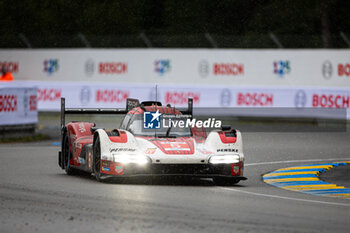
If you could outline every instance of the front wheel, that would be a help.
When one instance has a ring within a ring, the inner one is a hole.
[[[98,136],[93,145],[93,170],[97,181],[102,182],[100,170],[101,164],[101,152],[100,141]]]
[[[234,185],[238,183],[239,183],[240,180],[236,178],[226,177],[214,177],[213,180],[216,185],[221,186],[229,186]]]

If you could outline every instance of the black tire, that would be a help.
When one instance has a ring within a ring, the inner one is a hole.
[[[214,177],[213,180],[216,185],[221,186],[229,186],[234,185],[238,183],[239,183],[240,180],[236,178],[226,177]]]
[[[99,137],[98,136],[94,142],[93,147],[93,171],[95,175],[97,181],[102,182],[100,170],[101,156],[101,150]]]
[[[69,144],[69,140],[68,133],[65,133],[63,138],[63,146],[62,157],[64,161],[65,170],[68,175],[74,175],[75,173],[75,169],[70,166],[69,163],[69,162],[71,158],[71,153],[69,149],[70,145]]]

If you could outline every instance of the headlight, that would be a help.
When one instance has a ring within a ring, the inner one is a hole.
[[[240,158],[239,155],[222,155],[218,156],[212,156],[209,161],[209,163],[214,164],[229,164],[238,163],[240,162]]]
[[[127,164],[131,163],[135,164],[144,165],[142,164],[146,164],[150,161],[149,160],[146,156],[140,155],[115,155],[115,157],[114,161],[118,163]]]

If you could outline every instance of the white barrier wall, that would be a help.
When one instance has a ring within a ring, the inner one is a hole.
[[[73,49],[19,50],[0,50],[0,67],[6,67],[13,73],[16,80],[33,80],[54,82],[68,81],[91,82],[171,84],[187,85],[196,84],[243,86],[314,87],[350,87],[350,49],[336,50],[246,50],[200,49]]]
[[[36,124],[38,121],[37,113],[38,115],[37,102],[37,89],[34,87],[17,86],[7,85],[0,84],[0,125],[9,125],[32,124]]]
[[[127,97],[138,98],[142,100],[155,100],[155,85],[158,84],[158,100],[179,107],[186,106],[188,96],[194,98],[194,107],[212,107],[245,108],[278,107],[302,109],[308,108],[317,109],[339,109],[344,108],[349,112],[350,84],[350,50],[231,50],[209,49],[109,49],[31,50],[0,50],[0,68],[5,67],[13,73],[17,83],[23,83],[30,86],[34,85],[38,87],[38,111],[60,111],[60,97],[66,97],[68,107],[125,107],[125,101]],[[318,117],[331,117],[329,114],[322,116],[323,112]],[[282,116],[289,116],[288,113],[278,113]],[[350,120],[350,113],[346,116]]]
[[[46,82],[31,81],[29,82],[22,82],[22,85],[38,86],[38,108],[42,111],[60,111],[60,98],[65,96],[67,107],[98,108],[112,108],[116,107],[121,108],[125,107],[127,98],[137,98],[141,100],[155,100],[157,95],[157,99],[164,104],[170,104],[177,107],[186,107],[188,97],[193,98],[194,107],[199,108],[271,108],[320,109],[350,109],[350,92],[349,88],[296,88],[274,87],[267,88],[259,87],[244,87],[196,85],[167,85],[169,84],[158,85],[156,93],[155,85],[147,85],[98,83],[90,84],[92,83]],[[324,111],[315,115],[309,117],[325,117],[332,118],[332,115]],[[299,116],[289,113],[291,112],[281,112],[275,113],[281,116]],[[300,116],[306,117],[304,112],[300,111]],[[346,117],[349,118],[350,114]]]

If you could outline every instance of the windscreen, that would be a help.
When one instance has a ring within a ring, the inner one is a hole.
[[[151,125],[152,127],[146,127],[148,126],[143,114],[137,114],[139,115],[134,115],[128,125],[127,130],[134,134],[136,136],[143,136],[166,137],[181,137],[192,136],[191,127],[186,123],[191,119],[187,117],[182,115],[171,115],[163,114],[158,120],[156,125]]]

